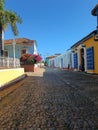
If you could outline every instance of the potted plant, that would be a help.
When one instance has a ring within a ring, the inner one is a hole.
[[[36,54],[31,54],[25,53],[27,54],[23,54],[20,58],[20,63],[22,68],[23,67],[26,72],[28,71],[29,72],[33,71],[34,72],[36,68],[36,64],[40,62],[42,59],[40,55]]]

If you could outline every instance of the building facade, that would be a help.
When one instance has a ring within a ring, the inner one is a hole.
[[[49,66],[52,67],[62,68],[67,69],[72,69],[73,68],[72,59],[72,55],[71,50],[67,50],[65,53],[58,56],[54,57],[50,59],[49,60]]]
[[[97,57],[98,53],[98,41],[96,37],[97,32],[96,30],[92,32],[88,35],[76,43],[71,47],[72,52],[73,62],[74,70],[83,71],[89,73],[98,73],[98,57],[97,59],[98,55]]]
[[[38,53],[37,50],[37,44],[35,40],[31,40],[26,38],[16,38],[15,41],[13,39],[7,40],[4,41],[4,56],[7,57],[13,57],[14,55],[14,50],[15,52],[15,58],[20,58],[22,54],[27,53],[33,54],[37,54]]]

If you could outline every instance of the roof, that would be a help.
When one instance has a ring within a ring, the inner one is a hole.
[[[51,59],[56,58],[54,57],[58,57],[56,56],[52,55],[54,56],[49,56],[45,58]]]
[[[92,9],[91,13],[93,16],[97,16],[98,4],[93,8],[93,11]]]
[[[21,44],[30,45],[34,44],[35,40],[31,40],[26,38],[16,38],[15,40],[16,44]],[[8,40],[4,40],[4,44],[6,45],[11,44],[14,42],[14,39],[10,39]]]
[[[97,34],[97,30],[92,31],[90,34],[89,34],[83,38],[79,41],[77,42],[73,45],[70,47],[73,48],[79,46],[80,44],[88,39],[94,35]]]

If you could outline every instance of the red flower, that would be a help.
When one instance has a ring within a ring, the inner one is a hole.
[[[25,53],[27,54],[23,54],[20,58],[21,63],[24,64],[35,64],[41,61],[42,59],[40,55],[36,54],[31,54]]]

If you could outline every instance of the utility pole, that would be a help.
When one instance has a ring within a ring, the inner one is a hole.
[[[97,41],[98,41],[98,3],[93,9],[91,12],[92,15],[97,17],[97,28],[96,26],[97,30],[97,34],[95,36],[94,40]]]

